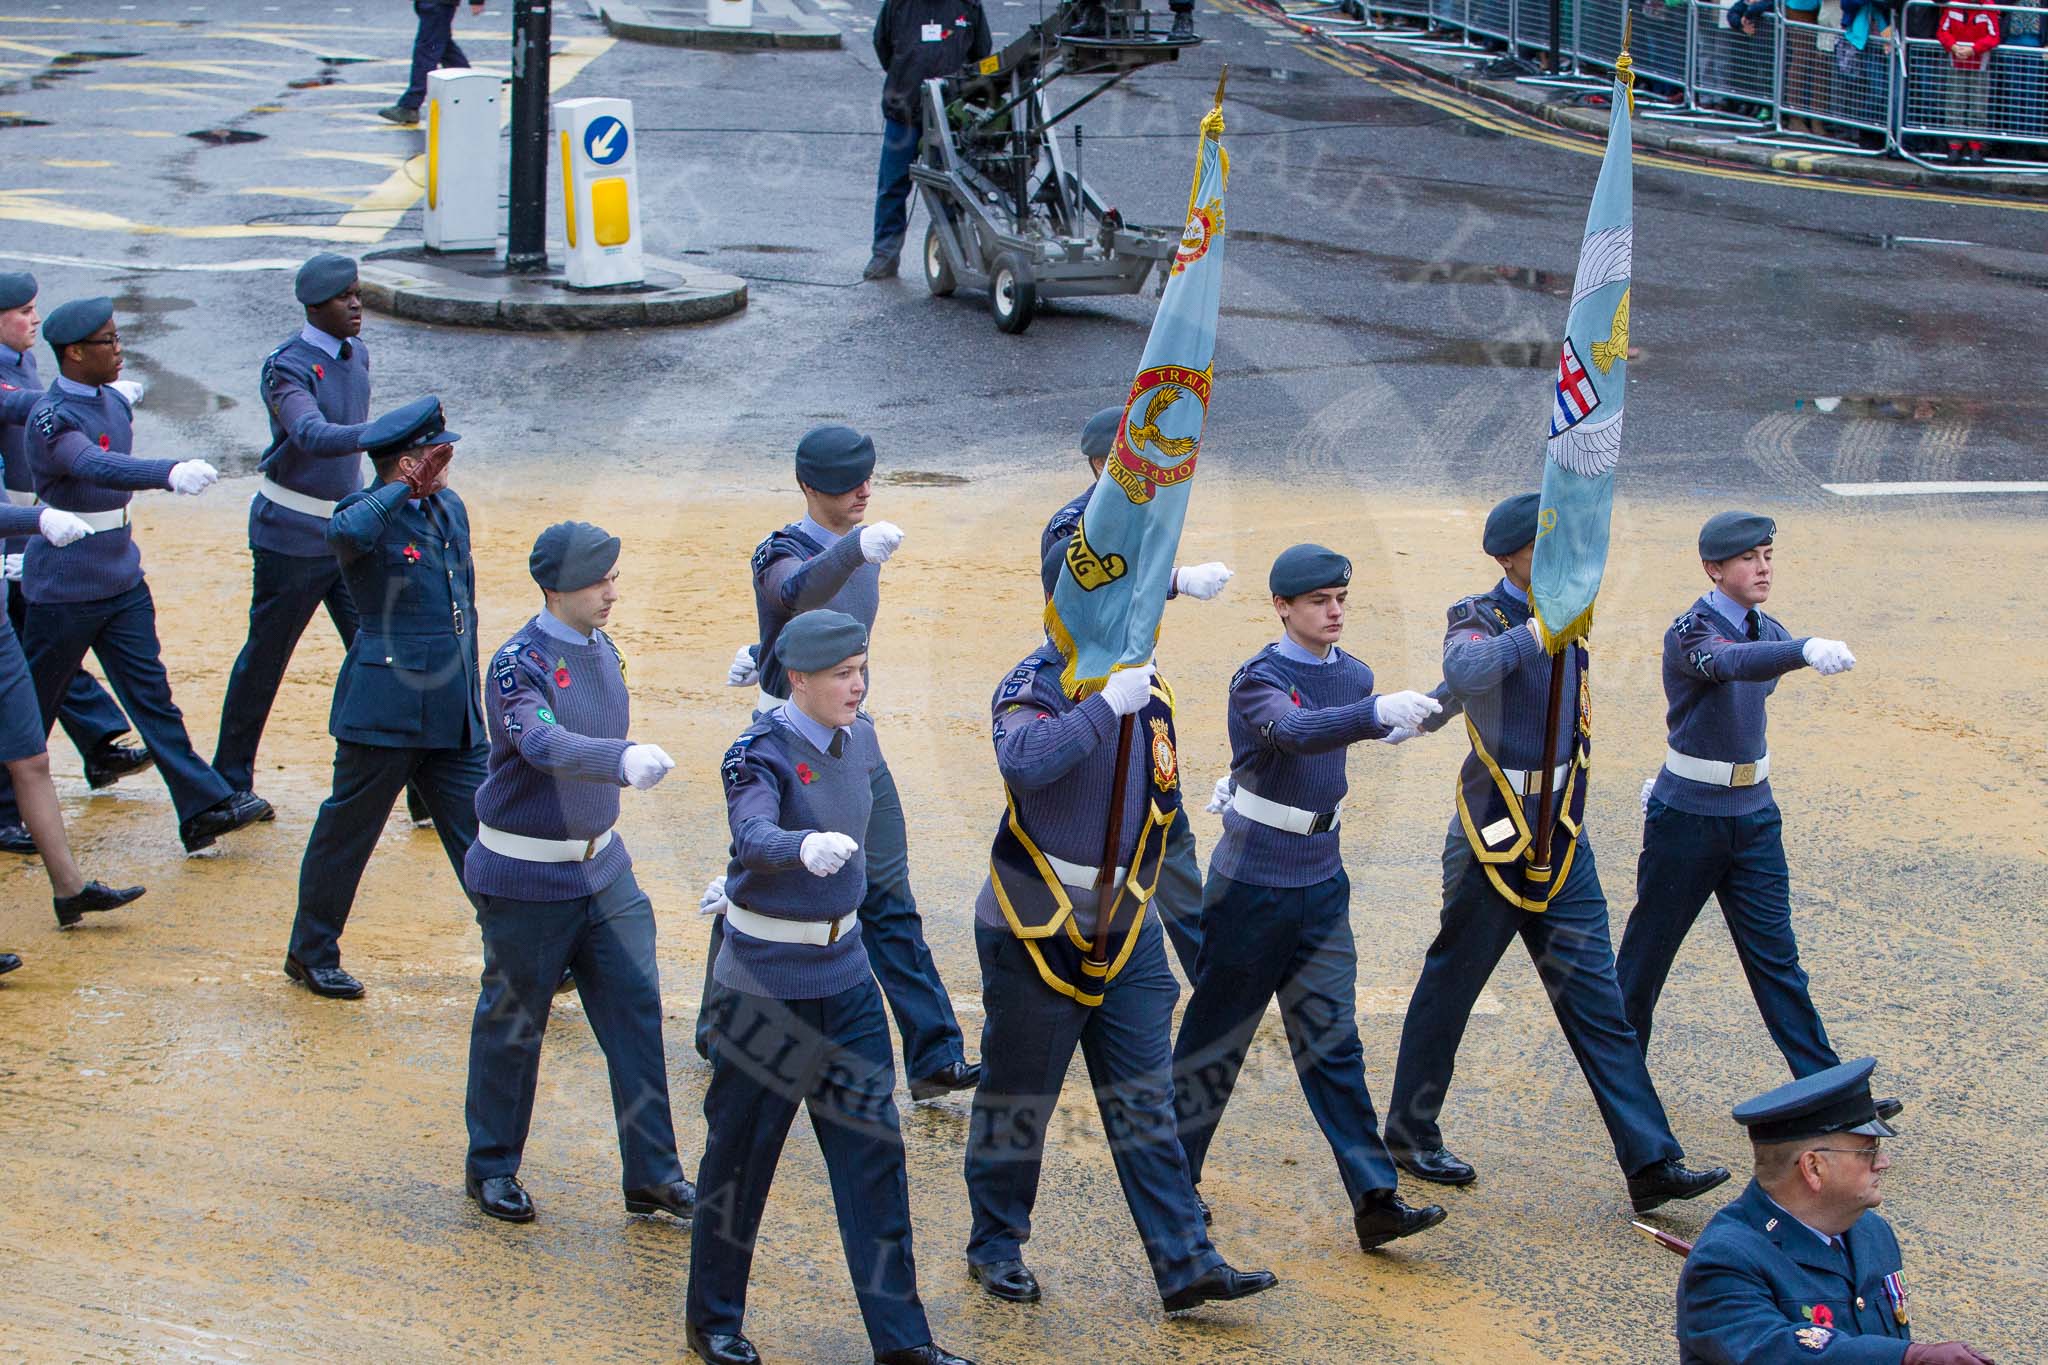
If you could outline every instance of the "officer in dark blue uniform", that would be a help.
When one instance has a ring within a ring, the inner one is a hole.
[[[260,382],[272,438],[258,465],[263,478],[251,502],[248,529],[253,578],[248,637],[227,681],[213,766],[236,790],[250,790],[260,738],[294,649],[313,615],[323,604],[346,648],[357,630],[357,615],[337,560],[324,536],[338,500],[363,487],[362,434],[368,422],[371,387],[368,350],[359,338],[362,316],[356,263],[347,257],[324,252],[309,259],[296,274],[295,296],[304,309],[305,325],[265,359]],[[424,817],[424,808],[409,788],[415,821]]]
[[[1789,1365],[1814,1360],[1852,1365],[1994,1365],[1988,1358],[1961,1342],[1913,1343],[1899,1244],[1888,1222],[1875,1211],[1882,1201],[1879,1184],[1891,1162],[1881,1143],[1897,1134],[1886,1120],[1900,1112],[1897,1100],[1873,1100],[1868,1082],[1876,1060],[1864,1058],[1809,1075],[1736,1107],[1732,1116],[1747,1129],[1754,1148],[1754,1177],[1742,1194],[1712,1217],[1685,1261],[1677,1293],[1677,1336],[1681,1365]]]
[[[1195,840],[1184,810],[1167,834],[1166,857],[1153,905],[1188,982],[1194,983],[1201,944],[1203,884]],[[1042,532],[1040,548],[1041,576],[1049,599],[1060,562],[1094,491],[1092,483],[1053,515]],[[1123,423],[1125,409],[1111,406],[1091,415],[1081,432],[1080,449],[1090,466],[1093,479],[1099,480]],[[1168,598],[1184,595],[1202,601],[1214,599],[1233,575],[1220,561],[1196,565],[1176,566],[1169,583]]]
[[[37,501],[25,453],[25,426],[28,415],[45,390],[32,349],[38,337],[40,321],[35,304],[38,287],[33,274],[0,272],[0,455],[3,459],[6,500],[18,506],[35,506]],[[99,790],[151,764],[148,749],[119,742],[131,727],[126,715],[92,673],[81,666],[59,705],[58,720],[81,756],[89,788]],[[29,537],[8,537],[0,546],[4,558],[8,619],[18,638],[26,621],[26,598],[17,586]],[[35,853],[37,845],[21,818],[8,778],[0,773],[0,852]],[[115,381],[132,402],[140,387]]]
[[[409,781],[419,786],[459,882],[477,830],[476,794],[485,772],[488,744],[480,702],[474,569],[466,507],[444,480],[456,434],[445,430],[439,400],[428,396],[371,422],[361,438],[376,467],[376,487],[343,497],[325,530],[363,619],[338,675],[329,728],[337,742],[333,794],[321,805],[301,867],[298,908],[284,970],[320,996],[358,998],[364,987],[340,966],[339,942],[364,868],[398,795]]]
[[[1531,493],[1504,500],[1486,519],[1482,546],[1505,573],[1495,588],[1452,605],[1443,646],[1443,712],[1424,722],[1432,730],[1462,708],[1473,749],[1464,762],[1445,850],[1441,923],[1406,1014],[1385,1133],[1397,1162],[1420,1178],[1455,1186],[1472,1182],[1475,1170],[1445,1149],[1437,1123],[1472,1006],[1512,939],[1523,939],[1603,1117],[1637,1212],[1703,1193],[1730,1178],[1726,1168],[1688,1169],[1622,1010],[1610,946],[1607,908],[1582,823],[1590,765],[1591,716],[1585,645],[1569,645],[1555,749],[1543,754],[1552,661],[1538,637],[1528,595],[1540,495]],[[1555,820],[1550,877],[1541,881],[1529,871],[1544,769],[1551,770]]]
[[[1779,810],[1770,787],[1765,705],[1782,675],[1809,665],[1826,677],[1848,670],[1855,660],[1844,643],[1815,637],[1797,638],[1761,609],[1772,586],[1774,521],[1745,512],[1723,512],[1707,521],[1697,547],[1712,587],[1664,634],[1663,669],[1669,736],[1666,759],[1645,799],[1645,822],[1635,908],[1628,921],[1617,958],[1617,975],[1630,1023],[1647,1055],[1653,1012],[1676,954],[1709,895],[1717,897],[1761,1016],[1795,1077],[1833,1067],[1839,1060],[1811,998],[1792,929],[1789,879]]]
[[[130,400],[114,387],[122,368],[121,345],[110,298],[67,302],[52,312],[42,330],[57,357],[60,374],[29,416],[25,454],[41,502],[79,515],[96,533],[63,547],[33,541],[25,555],[22,586],[29,603],[24,645],[47,732],[87,651],[93,652],[144,737],[177,808],[181,841],[188,853],[201,851],[221,836],[272,814],[266,801],[235,791],[194,751],[163,666],[153,603],[128,519],[133,491],[164,488],[196,496],[218,480],[207,462],[146,459],[134,455]]]

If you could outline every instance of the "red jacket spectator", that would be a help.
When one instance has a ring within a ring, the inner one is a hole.
[[[1992,10],[1951,6],[1943,10],[1936,36],[1939,42],[1949,50],[1954,65],[1959,69],[1976,70],[1983,67],[1987,53],[2001,42],[2000,26],[1996,15]],[[1967,48],[1967,55],[1957,51],[1959,43]]]

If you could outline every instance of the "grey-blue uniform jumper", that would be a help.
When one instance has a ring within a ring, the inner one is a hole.
[[[359,624],[340,566],[326,542],[327,517],[283,506],[259,490],[251,500],[248,527],[253,572],[248,637],[232,669],[224,697],[214,766],[238,791],[252,788],[257,746],[296,644],[315,612],[324,605],[346,649]],[[260,383],[272,438],[258,465],[265,478],[283,489],[331,505],[364,487],[361,434],[368,421],[371,390],[367,349],[360,340],[335,338],[309,324],[265,358]]]
[[[307,967],[339,966],[339,942],[363,871],[399,792],[410,782],[421,792],[458,879],[477,831],[476,792],[484,776],[489,745],[480,703],[474,568],[466,507],[451,489],[415,500],[405,482],[393,482],[343,498],[325,532],[363,619],[338,674],[328,729],[337,741],[333,792],[320,807],[303,861],[290,953]]]
[[[992,698],[993,741],[1008,800],[976,907],[976,938],[983,988],[982,1078],[975,1095],[964,1167],[973,1217],[967,1256],[977,1266],[1021,1258],[1030,1233],[1047,1133],[1077,1044],[1083,1053],[1119,1180],[1163,1298],[1185,1288],[1223,1262],[1206,1236],[1189,1168],[1175,1130],[1171,1044],[1172,1012],[1180,991],[1167,964],[1162,930],[1128,888],[1156,888],[1163,857],[1161,799],[1178,778],[1169,694],[1159,690],[1136,718],[1118,846],[1121,866],[1130,867],[1113,907],[1109,968],[1091,993],[1081,947],[1095,938],[1097,897],[1092,870],[1103,857],[1120,721],[1099,694],[1075,704],[1059,688],[1063,659],[1048,641],[1007,676]],[[1055,858],[1075,867],[1056,879],[1042,872]]]
[[[1801,1365],[1812,1360],[1835,1365],[1901,1365],[1911,1338],[1900,1248],[1890,1225],[1874,1211],[1866,1211],[1834,1245],[1778,1207],[1755,1181],[1711,1218],[1683,1265],[1677,1295],[1677,1338],[1681,1365]]]
[[[474,801],[480,826],[540,840],[609,841],[579,861],[532,862],[473,843],[464,863],[464,882],[477,905],[485,971],[472,1026],[466,1111],[470,1142],[466,1173],[479,1180],[516,1174],[530,1125],[544,1033],[563,970],[571,968],[592,1031],[606,1057],[622,1160],[623,1189],[637,1190],[681,1180],[666,1074],[654,918],[649,900],[637,885],[624,839],[615,833],[631,715],[622,657],[602,630],[587,638],[543,610],[498,649],[487,682],[488,771]]]
[[[134,455],[130,405],[115,389],[80,384],[59,376],[30,414],[24,452],[41,502],[74,513],[124,513],[124,523],[59,548],[37,537],[25,551],[22,586],[28,602],[23,645],[36,688],[46,735],[87,651],[94,653],[121,703],[152,752],[181,822],[229,798],[232,789],[195,753],[162,662],[153,601],[125,513],[135,490],[166,489],[174,461],[143,459]]]
[[[1794,936],[1780,813],[1766,778],[1744,786],[1720,786],[1680,777],[1667,768],[1659,771],[1647,808],[1637,881],[1637,903],[1627,923],[1618,953],[1617,974],[1627,1015],[1647,1055],[1654,1009],[1676,955],[1710,893],[1718,899],[1762,1019],[1795,1077],[1834,1067],[1839,1060],[1811,998]],[[1765,703],[1783,674],[1805,666],[1803,647],[1774,617],[1738,605],[1714,590],[1673,623],[1664,636],[1663,674],[1670,748],[1691,758],[1752,765],[1767,755]]]
[[[783,1145],[799,1106],[806,1109],[826,1164],[842,1246],[874,1354],[924,1345],[932,1336],[917,1290],[904,1158],[888,1024],[866,954],[867,932],[858,918],[831,944],[780,943],[728,929],[716,971],[724,988],[712,1012],[712,1078],[705,1097],[706,1147],[697,1175],[698,1203],[692,1238],[685,1320],[704,1334],[741,1334],[754,1243]],[[850,727],[830,732],[786,705],[757,718],[727,752],[720,766],[734,851],[725,886],[730,902],[762,916],[815,923],[851,916],[863,901],[864,848],[828,878],[815,877],[800,863],[801,844],[810,832],[837,832],[859,841],[871,826],[874,772],[883,762],[873,725],[863,714]]]
[[[32,507],[37,499],[25,452],[26,420],[45,390],[34,355],[0,345],[0,460],[4,460],[4,484],[8,502]],[[130,730],[128,718],[90,670],[80,667],[59,703],[57,719],[82,757]],[[8,620],[17,638],[25,628],[27,601],[20,588],[11,586],[6,591]],[[20,824],[20,817],[8,776],[0,771],[0,827]],[[25,554],[29,536],[9,536],[0,541],[0,553]]]
[[[0,615],[0,765],[46,752],[46,735],[26,661],[10,622]],[[39,509],[0,504],[0,534],[11,536],[35,533],[40,515]]]
[[[1511,941],[1518,935],[1534,960],[1564,1034],[1590,1087],[1624,1173],[1634,1174],[1659,1161],[1682,1156],[1622,1008],[1610,943],[1608,916],[1590,840],[1578,827],[1585,791],[1591,722],[1583,650],[1571,646],[1566,657],[1565,706],[1550,763],[1567,767],[1566,780],[1558,784],[1558,823],[1552,851],[1558,884],[1539,913],[1507,899],[1494,877],[1513,885],[1525,864],[1520,854],[1506,858],[1537,818],[1539,782],[1529,780],[1518,811],[1493,819],[1495,780],[1476,749],[1465,758],[1459,800],[1444,852],[1441,929],[1431,945],[1407,1011],[1385,1130],[1391,1147],[1424,1150],[1443,1145],[1438,1119],[1451,1082],[1458,1047],[1475,1001]],[[1462,710],[1469,730],[1500,770],[1540,770],[1551,660],[1526,624],[1532,614],[1525,596],[1504,579],[1486,594],[1463,599],[1449,610],[1443,657],[1445,708],[1438,725]],[[1484,860],[1474,850],[1475,839],[1489,852]]]
[[[1182,1120],[1181,1139],[1193,1177],[1199,1184],[1209,1148],[1264,1012],[1277,993],[1297,1075],[1313,1114],[1330,1144],[1354,1211],[1371,1191],[1395,1189],[1397,1174],[1380,1134],[1366,1081],[1356,1019],[1356,952],[1349,915],[1349,882],[1342,865],[1339,827],[1302,833],[1257,822],[1232,808],[1223,813],[1224,832],[1212,855],[1203,913],[1203,956],[1174,1051],[1176,1098]],[[1370,667],[1334,646],[1322,660],[1290,641],[1268,647],[1244,665],[1231,682],[1228,712],[1232,777],[1239,790],[1300,810],[1334,815],[1348,791],[1345,763],[1348,745],[1390,732],[1378,719]]]
[[[1190,987],[1195,982],[1201,946],[1204,890],[1197,848],[1187,815],[1183,809],[1167,837],[1166,858],[1159,887],[1153,898],[1153,905]],[[1049,521],[1041,534],[1040,563],[1074,536],[1093,491],[1092,485],[1060,508]],[[1169,601],[1178,594],[1169,586]]]
[[[964,1059],[963,1035],[925,938],[908,874],[907,833],[901,800],[886,761],[875,765],[871,822],[865,832],[856,832],[866,864],[865,893],[859,908],[869,959],[901,1034],[905,1071],[912,1079],[930,1076]],[[879,567],[863,558],[858,529],[837,537],[808,517],[769,536],[754,552],[752,570],[760,638],[759,663],[761,691],[779,701],[789,697],[789,681],[774,647],[783,625],[805,611],[828,608],[854,617],[872,635],[879,604]],[[725,925],[721,918],[714,921],[696,1040],[701,1053],[708,1047],[711,1008],[721,988],[715,974]]]

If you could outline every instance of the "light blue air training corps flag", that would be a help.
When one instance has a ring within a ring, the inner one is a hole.
[[[1117,668],[1144,664],[1152,659],[1196,466],[1210,394],[1224,244],[1224,196],[1228,175],[1218,83],[1218,105],[1202,120],[1197,165],[1184,229],[1106,467],[1084,510],[1044,615],[1046,630],[1066,659],[1061,688],[1075,698],[1093,693]]]
[[[1608,548],[1614,474],[1621,450],[1627,369],[1632,258],[1631,70],[1626,52],[1619,58],[1608,141],[1589,211],[1555,383],[1531,579],[1531,597],[1546,649],[1554,654],[1589,631]]]

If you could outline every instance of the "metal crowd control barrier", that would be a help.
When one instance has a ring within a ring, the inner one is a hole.
[[[1784,74],[1778,106],[1781,119],[1798,118],[1873,132],[1890,137],[1892,94],[1896,39],[1872,33],[1860,51],[1842,29],[1786,19],[1779,24],[1780,67]]]
[[[1691,91],[1694,101],[1703,104],[1709,100],[1747,105],[1761,111],[1760,123],[1771,123],[1776,103],[1776,78],[1779,39],[1776,12],[1757,17],[1754,34],[1727,27],[1727,7],[1716,0],[1697,0],[1692,9],[1693,74]]]
[[[1907,6],[1902,24],[1908,34],[1924,34],[1904,39],[1896,131],[1903,153],[1919,162],[1959,146],[1988,152],[1992,144],[2048,147],[2048,52],[2037,44],[2043,39],[2043,11],[2033,6],[1974,5],[1967,12],[1986,11],[1997,20],[2002,41],[1973,67],[1958,63],[1934,35],[1946,6],[1915,1]],[[1999,169],[2048,169],[2042,165],[2000,158]]]

